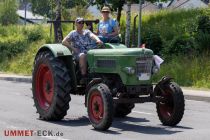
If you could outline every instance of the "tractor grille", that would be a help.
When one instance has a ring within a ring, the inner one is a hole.
[[[153,58],[151,57],[140,57],[142,58],[137,58],[136,61],[136,74],[139,75],[142,73],[151,73],[152,68]]]
[[[97,60],[96,62],[96,66],[99,67],[108,68],[112,68],[116,67],[116,61],[114,60]]]

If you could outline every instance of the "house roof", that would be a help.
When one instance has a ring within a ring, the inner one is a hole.
[[[174,1],[174,4],[172,1],[171,6],[172,6],[175,8],[177,8],[186,3],[191,0],[177,0],[177,2]],[[174,5],[172,5],[172,4],[173,4]]]
[[[171,1],[168,6],[168,7],[172,5],[171,4],[175,1],[173,0],[171,0]]]
[[[157,6],[154,4],[149,2],[145,2],[142,6],[142,10],[145,11],[155,11],[159,10],[158,6]],[[139,11],[139,4],[132,4],[131,6],[131,10],[136,12]],[[127,8],[126,3],[123,7],[124,10],[126,11]]]
[[[29,19],[37,20],[42,20],[46,18],[44,17],[39,15],[35,15],[31,12],[30,11],[26,11],[26,19],[27,19],[31,20]],[[17,13],[19,17],[25,18],[25,10],[17,10]]]
[[[178,8],[185,4],[189,3],[187,2],[192,2],[192,0],[172,0],[168,6],[169,7],[174,8]],[[204,4],[202,5],[207,5],[201,0],[197,0],[197,2],[200,2]]]
[[[30,23],[35,23],[36,24],[43,23],[44,19],[47,19],[44,17],[39,15],[35,15],[31,12],[30,11],[26,11],[26,21]],[[17,12],[16,12],[18,15],[20,19],[25,20],[25,10],[17,10]]]

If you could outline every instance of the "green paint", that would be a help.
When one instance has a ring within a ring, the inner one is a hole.
[[[116,43],[105,43],[106,48],[115,49],[127,48],[124,44]]]
[[[48,49],[53,53],[55,57],[64,56],[71,56],[72,54],[70,50],[65,46],[64,46],[61,44],[46,44],[42,46],[39,51],[44,49]]]

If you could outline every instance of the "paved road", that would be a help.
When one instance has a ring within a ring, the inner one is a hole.
[[[94,130],[90,124],[87,116],[86,109],[83,104],[84,100],[83,96],[72,96],[72,100],[70,103],[70,109],[67,115],[64,120],[56,122],[48,122],[42,121],[38,119],[38,114],[35,113],[35,109],[33,106],[32,94],[30,89],[32,84],[23,83],[19,83],[4,81],[0,81],[0,140],[29,140],[92,140],[145,140],[143,139],[150,140],[154,139],[158,140],[209,140],[210,126],[210,103],[208,102],[186,100],[186,109],[184,117],[182,121],[178,126],[173,128],[164,126],[162,126],[156,114],[155,105],[151,103],[141,104],[137,105],[131,114],[127,118],[121,119],[115,119],[112,126],[108,131],[104,132],[99,132]],[[52,136],[44,137],[46,136],[12,137],[8,137],[4,136],[4,132],[8,132],[8,130],[32,130],[37,132],[37,130],[42,130],[39,132],[46,132],[43,130],[48,130],[53,132],[54,135],[57,132],[63,133],[63,136],[56,137]]]

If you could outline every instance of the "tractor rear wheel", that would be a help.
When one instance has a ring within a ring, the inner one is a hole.
[[[130,114],[132,110],[135,106],[135,104],[131,103],[123,103],[125,104],[121,103],[119,104],[115,104],[115,111],[114,116],[116,117],[120,117],[121,118],[125,117],[129,114]]]
[[[158,95],[163,97],[165,101],[163,102],[158,102],[156,103],[157,113],[159,117],[159,118],[163,125],[170,126],[174,126],[178,124],[181,120],[183,116],[185,107],[185,102],[182,90],[181,89],[177,84],[173,82],[169,82],[168,84],[164,85],[164,89],[161,89],[164,91],[159,90],[159,91]]]
[[[88,91],[87,102],[87,108],[89,119],[92,124],[93,127],[97,130],[106,130],[111,126],[113,119],[113,101],[111,93],[108,87],[104,84],[100,83],[100,84],[95,85]]]
[[[68,71],[63,62],[57,58],[55,58],[51,52],[46,51],[38,54],[36,58],[35,58],[33,74],[32,88],[33,90],[33,97],[36,109],[40,116],[40,119],[47,120],[61,120],[67,113],[68,108],[69,110],[69,103],[71,99],[70,96],[70,91],[71,87],[70,82],[70,77]]]

